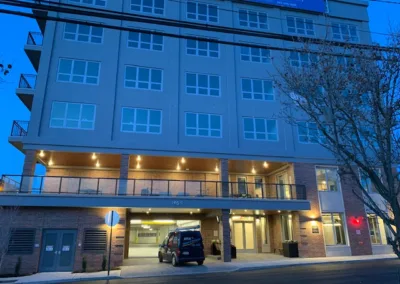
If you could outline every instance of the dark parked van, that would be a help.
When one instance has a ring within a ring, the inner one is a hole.
[[[163,262],[164,260],[168,262],[172,262],[172,266],[177,266],[184,263],[189,262],[197,262],[199,266],[203,264],[205,259],[203,242],[201,234],[199,231],[187,228],[186,229],[178,229],[168,235],[164,240],[160,247],[158,254],[159,262]],[[197,225],[196,229],[200,228]]]

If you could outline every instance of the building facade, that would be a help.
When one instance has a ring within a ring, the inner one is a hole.
[[[357,183],[340,177],[332,156],[316,143],[319,134],[309,130],[309,125],[301,121],[296,125],[287,124],[279,115],[283,107],[279,91],[275,86],[277,70],[289,57],[291,65],[302,66],[312,60],[310,56],[281,50],[299,47],[298,43],[261,34],[266,33],[293,37],[329,38],[333,40],[367,44],[371,43],[366,0],[321,1],[319,8],[267,5],[246,1],[218,1],[128,0],[102,1],[60,0],[65,5],[78,5],[83,9],[97,8],[127,13],[235,29],[235,33],[216,32],[173,26],[104,18],[99,20],[84,16],[34,10],[34,14],[56,16],[68,19],[83,20],[86,24],[38,20],[40,32],[30,33],[25,50],[37,72],[34,76],[22,74],[17,94],[31,113],[31,120],[27,122],[15,121],[9,141],[26,155],[22,173],[3,176],[1,206],[19,206],[18,215],[11,226],[12,232],[4,273],[12,271],[20,256],[26,264],[21,267],[27,273],[42,271],[80,271],[85,260],[89,270],[100,270],[110,236],[103,217],[111,210],[116,210],[121,217],[112,237],[112,267],[119,266],[129,257],[149,256],[170,229],[197,224],[201,227],[206,253],[210,255],[212,242],[221,241],[222,261],[231,262],[231,244],[236,246],[238,253],[282,253],[283,241],[298,241],[300,257],[315,257],[390,253],[383,221],[365,210],[364,206],[352,193]],[[261,45],[266,48],[221,44],[214,40]],[[36,163],[46,165],[46,176],[34,176]],[[96,22],[134,30],[114,30],[92,25]],[[258,31],[261,36],[248,36],[244,31]],[[179,34],[182,38],[164,36],[160,33]],[[150,35],[136,29],[155,32]]]

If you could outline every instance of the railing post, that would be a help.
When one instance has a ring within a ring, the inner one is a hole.
[[[264,188],[266,188],[264,185],[264,183],[261,183],[261,198],[264,199]]]
[[[276,193],[276,198],[279,199],[281,199],[279,197],[278,186],[280,185],[276,184],[275,183]]]
[[[216,197],[218,197],[218,182],[215,182],[216,188],[215,186],[216,192]]]
[[[40,195],[42,193],[43,179],[45,177],[42,176],[41,178],[39,191]]]
[[[200,181],[200,196],[202,197],[203,196],[202,193],[202,181]]]
[[[63,177],[60,177],[59,191],[59,194],[61,194],[62,184]]]
[[[79,178],[78,187],[78,194],[80,194],[81,184],[81,179],[83,178]]]
[[[115,179],[115,195],[114,193],[115,197],[117,195],[118,187],[118,179]]]
[[[98,178],[97,183],[97,190],[96,195],[99,195],[99,188],[100,178]]]
[[[137,179],[133,179],[133,197],[135,194],[136,180]]]
[[[184,180],[184,196],[186,196],[186,180]]]
[[[151,179],[151,187],[150,196],[154,195],[153,194],[153,179]]]
[[[167,186],[167,194],[169,197],[170,193],[170,182],[168,179]]]

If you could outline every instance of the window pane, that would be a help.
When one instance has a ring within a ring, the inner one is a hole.
[[[331,214],[322,214],[322,220],[324,233],[325,243],[327,245],[335,245],[336,243],[335,239],[334,230],[331,217]]]
[[[151,110],[150,113],[150,124],[155,125],[161,125],[161,112],[159,111]]]
[[[152,80],[150,81],[157,83],[161,83],[162,81],[162,71],[160,70],[154,70],[154,68],[151,72],[152,78],[151,78]]]
[[[67,114],[66,118],[69,119],[78,119],[80,118],[80,114],[81,106],[80,104],[68,104],[67,107]]]
[[[84,61],[74,61],[73,72],[73,74],[78,75],[83,75],[85,74],[86,62]]]
[[[338,189],[338,177],[337,170],[335,169],[326,169],[327,183],[328,190],[333,191],[337,191]]]
[[[62,103],[57,102],[53,103],[51,114],[51,118],[58,118],[63,119],[65,115],[66,105],[67,104],[63,103]]]
[[[344,223],[343,221],[342,214],[331,214],[333,215],[334,225],[336,236],[336,244],[341,245],[345,245],[346,243],[345,235],[344,230]]]
[[[93,120],[95,116],[95,106],[93,105],[83,105],[82,108],[82,112],[81,119],[84,120]]]
[[[61,59],[60,62],[59,69],[59,73],[63,73],[70,74],[72,69],[72,60]]]
[[[196,114],[191,113],[187,113],[186,116],[186,127],[191,127],[195,128],[196,126]]]
[[[88,76],[97,76],[99,75],[98,70],[99,72],[99,63],[93,62],[88,62],[88,66],[87,73]]]
[[[208,115],[201,114],[200,113],[198,118],[199,120],[199,128],[209,128],[208,117]]]
[[[319,168],[317,168],[316,171],[317,180],[317,184],[318,190],[325,191],[329,190],[328,189],[326,179],[326,173],[325,169]]]
[[[255,119],[256,132],[260,132],[264,133],[266,132],[265,125],[265,120],[263,119]]]
[[[135,67],[126,67],[126,79],[131,80],[136,80],[137,72],[137,68]]]
[[[244,118],[244,130],[246,131],[253,132],[254,130],[253,119],[249,118]]]
[[[267,120],[267,132],[270,133],[277,133],[277,129],[276,122],[275,120]]]
[[[136,123],[139,124],[147,124],[148,116],[148,111],[143,109],[137,109],[136,112]]]
[[[122,122],[124,123],[128,123],[133,124],[134,122],[134,118],[135,110],[133,109],[128,108],[124,108],[123,111],[123,115],[122,113],[123,117]]]
[[[149,82],[150,70],[145,68],[139,68],[139,81],[148,82]]]
[[[220,118],[222,117],[215,115],[211,115],[210,119],[211,121],[211,129],[219,129],[221,128],[220,121],[221,123]]]

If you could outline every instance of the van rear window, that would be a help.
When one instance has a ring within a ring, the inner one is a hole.
[[[200,232],[196,232],[197,231],[193,232],[184,232],[186,233],[181,235],[181,239],[182,247],[198,247],[202,246],[202,240]]]

